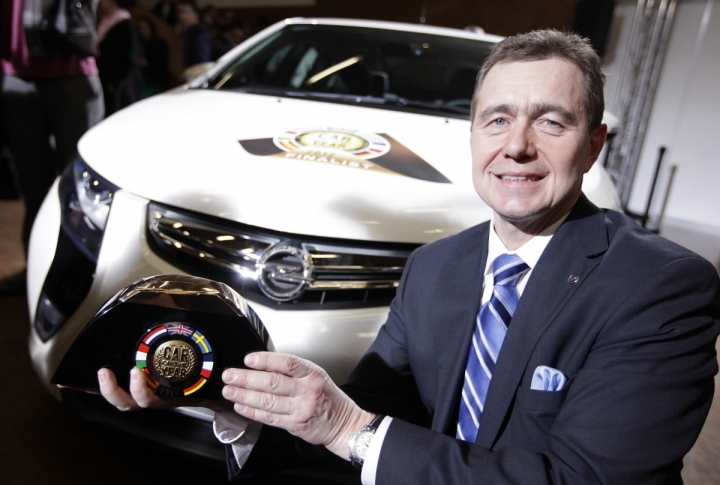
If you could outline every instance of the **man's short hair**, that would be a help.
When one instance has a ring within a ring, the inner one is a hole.
[[[604,106],[604,88],[605,76],[603,72],[600,59],[587,40],[575,34],[562,32],[552,29],[534,31],[509,37],[495,45],[481,67],[478,74],[472,101],[471,116],[474,121],[476,106],[482,84],[490,69],[498,64],[520,61],[530,61],[557,58],[565,59],[575,64],[583,74],[584,80],[584,103],[588,117],[588,130],[592,131],[599,127],[602,121]]]

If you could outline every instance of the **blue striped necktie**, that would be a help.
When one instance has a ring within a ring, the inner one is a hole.
[[[492,374],[509,324],[518,302],[517,283],[520,277],[529,270],[529,266],[519,257],[513,254],[504,254],[497,257],[493,263],[493,272],[494,286],[490,300],[481,307],[473,334],[465,372],[456,438],[461,440],[475,442]]]

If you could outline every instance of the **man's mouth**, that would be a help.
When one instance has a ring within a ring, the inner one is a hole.
[[[518,176],[502,175],[497,176],[502,180],[513,182],[532,182],[542,180],[543,176],[536,175]]]

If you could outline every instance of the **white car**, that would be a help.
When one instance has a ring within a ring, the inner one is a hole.
[[[30,352],[37,373],[53,394],[59,391],[48,383],[67,349],[102,304],[122,287],[155,274],[191,274],[221,281],[235,288],[250,304],[266,326],[277,350],[304,357],[324,367],[336,382],[342,381],[375,337],[385,319],[407,257],[418,246],[455,233],[489,219],[490,213],[472,187],[469,142],[469,107],[477,70],[498,37],[469,31],[397,23],[325,19],[290,19],[272,26],[238,46],[203,75],[182,87],[137,103],[101,122],[79,141],[79,157],[54,184],[37,217],[29,249],[28,300],[31,318]],[[127,429],[206,456],[222,456],[211,435],[209,410],[186,408],[147,420],[143,413],[114,414],[91,396],[67,391],[63,396],[81,415]],[[585,177],[584,192],[600,207],[619,208],[618,195],[599,162]]]

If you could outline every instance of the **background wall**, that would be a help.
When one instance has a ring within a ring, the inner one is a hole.
[[[720,139],[720,1],[712,0],[708,9],[708,0],[680,0],[666,53],[628,208],[638,213],[644,210],[656,162],[658,149],[662,144],[668,147],[657,188],[653,212],[657,214],[664,194],[670,165],[675,164],[679,167],[668,201],[665,219],[666,225],[679,226],[720,234],[720,151],[717,146]],[[604,60],[608,80],[606,95],[608,108],[617,109],[615,96],[626,43],[637,1],[632,0],[619,0],[615,10],[611,37],[612,44]],[[698,39],[704,17],[708,23],[704,38]]]

